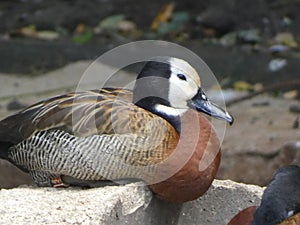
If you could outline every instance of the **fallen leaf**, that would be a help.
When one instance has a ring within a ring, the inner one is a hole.
[[[131,21],[127,20],[122,20],[124,21],[120,21],[118,25],[118,30],[120,30],[122,32],[131,32],[136,31],[137,28],[135,23]]]
[[[253,90],[253,85],[252,85],[249,83],[245,81],[237,81],[233,83],[233,86],[235,90],[245,91],[248,90]]]
[[[172,17],[171,15],[172,21],[174,23],[182,24],[189,21],[190,17],[190,16],[189,12],[185,11],[180,11],[182,12],[177,12],[173,13]]]
[[[39,39],[46,40],[50,40],[48,41],[54,40],[59,38],[59,33],[54,31],[49,31],[45,30],[43,31],[39,31],[36,33],[36,37]]]
[[[287,60],[285,59],[279,58],[275,58],[277,59],[273,59],[269,62],[268,67],[269,71],[274,72],[276,72],[280,70],[287,65]]]
[[[215,37],[217,33],[217,31],[213,28],[203,28],[203,32],[206,37]]]
[[[235,32],[230,32],[224,35],[220,38],[220,43],[224,46],[232,46],[236,44],[238,35],[238,32],[234,31]],[[212,34],[215,35],[215,34],[216,33]]]
[[[152,30],[156,31],[159,27],[161,23],[166,23],[171,17],[173,13],[174,7],[174,2],[172,2],[165,5],[161,8],[156,16],[153,21],[151,25],[151,30]]]
[[[255,91],[259,91],[263,90],[263,84],[261,83],[257,83],[253,85],[253,90]]]
[[[278,44],[281,44],[286,46],[291,47],[293,48],[298,46],[298,44],[295,39],[293,34],[288,32],[280,32],[282,33],[278,33],[274,38],[274,42]]]
[[[273,53],[284,52],[289,50],[290,48],[288,46],[281,44],[273,44],[275,45],[271,45],[269,48],[269,51]]]
[[[19,33],[24,36],[27,37],[36,37],[37,34],[36,27],[35,25],[28,25],[30,26],[22,27],[19,31]]]
[[[283,97],[286,99],[295,99],[298,95],[298,91],[296,90],[290,90],[292,91],[288,91],[283,94]]]
[[[96,30],[100,31],[103,30],[115,30],[119,29],[119,26],[121,22],[125,20],[125,15],[121,14],[119,14],[115,15],[109,16],[103,19],[96,28]]]
[[[182,31],[186,23],[190,18],[189,14],[186,12],[176,12],[178,13],[174,13],[171,18],[170,21],[162,23],[161,23],[157,29],[157,32],[160,34],[166,34],[166,33]]]
[[[239,31],[237,37],[240,42],[245,43],[252,43],[252,44],[256,43],[261,42],[262,38],[260,33],[258,29],[250,29],[248,30],[243,30]]]
[[[59,33],[55,31],[47,30],[37,30],[35,25],[31,25],[24,27],[19,30],[19,33],[23,36],[25,37],[36,38],[44,40],[54,40],[58,38],[59,38]]]
[[[93,37],[93,32],[91,30],[87,30],[83,32],[74,36],[72,40],[74,40],[72,41],[78,44],[83,44],[87,43],[91,41]]]
[[[86,29],[86,28],[85,24],[81,23],[80,23],[76,26],[75,31],[75,33],[81,33],[85,31]]]

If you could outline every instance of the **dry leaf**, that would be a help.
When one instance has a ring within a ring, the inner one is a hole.
[[[280,70],[287,65],[287,60],[285,59],[279,58],[275,58],[277,59],[273,59],[269,62],[268,67],[269,71],[274,72],[276,72]]]
[[[256,91],[261,91],[263,88],[263,84],[261,83],[257,83],[253,85],[253,90]]]
[[[288,32],[281,32],[283,33],[278,33],[274,38],[275,43],[280,44],[282,44],[286,46],[291,47],[293,48],[298,46],[298,44],[295,39],[293,34]]]
[[[87,30],[77,34],[72,38],[73,42],[74,42],[78,44],[84,44],[90,42],[93,38],[93,33],[92,31],[87,29]]]
[[[253,90],[253,85],[252,85],[249,83],[245,81],[237,81],[235,82],[234,82],[233,86],[235,90],[245,91],[248,90]]]
[[[295,99],[297,97],[298,93],[298,91],[296,90],[290,90],[292,91],[285,92],[283,95],[284,98],[287,99]]]
[[[30,26],[23,27],[21,28],[19,32],[20,32],[20,34],[26,37],[36,37],[37,35],[37,33],[35,25],[28,25]]]
[[[42,39],[43,40],[54,40],[58,38],[59,38],[59,33],[55,31],[47,30],[42,30],[38,31],[35,26],[36,25],[29,25],[31,26],[24,27],[19,30],[20,34],[26,37]]]
[[[123,14],[115,14],[117,15],[112,15],[107,17],[100,21],[100,22],[96,28],[94,28],[98,30],[96,31],[109,30],[118,30],[119,28],[120,23],[123,21],[125,21],[125,15]]]
[[[217,33],[217,31],[213,28],[203,28],[203,32],[206,37],[215,37]]]
[[[59,38],[59,33],[54,31],[42,30],[44,31],[39,31],[37,32],[37,36],[36,36],[38,39],[47,40],[49,41],[54,40]]]
[[[131,21],[125,20],[121,21],[120,21],[118,25],[118,29],[122,32],[132,32],[136,30],[137,28],[135,23]]]
[[[163,23],[167,22],[171,17],[173,13],[174,7],[174,2],[172,2],[165,5],[161,8],[156,16],[153,21],[151,25],[151,30],[157,30],[160,24]]]
[[[75,33],[81,33],[85,31],[86,29],[86,28],[85,24],[81,23],[80,23],[76,26],[75,31]]]

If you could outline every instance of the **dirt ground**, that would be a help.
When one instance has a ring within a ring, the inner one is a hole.
[[[222,81],[224,86],[231,86],[236,80],[243,80],[253,83],[269,84],[275,82],[299,78],[299,66],[300,16],[298,12],[300,5],[299,0],[256,0],[252,1],[242,0],[231,0],[219,1],[215,0],[203,1],[174,1],[174,9],[166,23],[167,28],[173,25],[172,29],[154,31],[150,29],[155,17],[172,1],[166,0],[160,1],[112,0],[114,1],[94,0],[89,1],[79,0],[72,1],[54,0],[50,2],[45,0],[14,0],[14,1],[0,1],[0,71],[4,72],[37,75],[79,60],[90,60],[115,47],[132,41],[150,39],[171,41],[187,47],[205,60],[215,73],[220,82]],[[98,25],[106,19],[121,14],[134,27],[128,33],[113,29],[99,32],[94,32]],[[271,71],[267,68],[275,59],[284,59],[286,63],[281,69]],[[49,31],[55,34],[59,38],[47,40],[36,37],[38,31]],[[79,34],[83,35],[90,32],[91,38],[82,43],[74,41]],[[174,24],[174,20],[182,23]]]
[[[117,46],[137,40],[164,40],[176,43],[186,47],[202,58],[210,67],[223,88],[228,89],[235,88],[236,82],[245,81],[252,87],[256,84],[266,87],[275,83],[282,83],[300,79],[300,47],[300,16],[299,12],[300,0],[233,0],[183,1],[175,0],[173,6],[171,1],[101,0],[86,1],[82,0],[67,1],[61,0],[12,0],[14,1],[0,1],[0,119],[15,112],[23,107],[50,96],[74,90],[82,74],[92,60]],[[217,178],[228,178],[238,181],[262,185],[267,183],[275,169],[291,163],[299,163],[299,111],[300,104],[297,98],[292,99],[284,98],[285,89],[277,90],[231,106],[227,109],[236,117],[233,127],[228,127],[222,147],[223,151],[222,162]],[[29,178],[6,163],[0,161],[0,183],[3,188],[30,182]],[[167,16],[167,7],[172,8],[168,18],[156,30],[151,28],[155,18]],[[126,72],[122,78],[113,80],[112,84],[132,80],[135,76]],[[115,19],[121,16],[124,28],[116,27]],[[299,85],[286,90],[298,91],[298,99],[300,90]],[[238,97],[241,93],[236,91],[234,96]],[[106,28],[102,29],[105,21]]]

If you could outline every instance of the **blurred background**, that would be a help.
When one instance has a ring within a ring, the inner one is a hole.
[[[300,79],[300,25],[300,0],[255,0],[251,1],[241,0],[174,1],[100,0],[69,0],[12,0],[8,1],[2,0],[0,4],[0,119],[15,112],[39,100],[58,94],[73,90],[84,71],[92,61],[105,52],[122,44],[139,40],[164,40],[180,44],[199,55],[212,69],[224,91],[224,95],[228,105],[228,110],[235,116],[235,124],[227,129],[222,149],[223,156],[218,178],[261,185],[268,183],[273,173],[277,168],[290,164],[300,164],[300,130],[299,125],[300,105],[299,101]],[[4,161],[0,161],[0,188],[8,188],[31,182],[28,176]],[[120,79],[131,79],[135,76],[130,69]]]

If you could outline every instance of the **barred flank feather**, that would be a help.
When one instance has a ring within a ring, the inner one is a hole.
[[[57,130],[37,132],[33,136],[10,148],[9,158],[17,165],[28,168],[29,171],[46,171],[50,174],[61,174],[84,180],[112,180],[124,178],[138,178],[142,179],[145,174],[153,172],[155,164],[164,159],[168,155],[161,151],[156,151],[146,142],[153,141],[153,137],[142,137],[135,134],[111,135],[94,135],[87,137],[76,137],[64,131]],[[37,176],[33,178],[39,179],[42,176]],[[151,159],[148,154],[152,151]],[[142,169],[136,169],[139,165]],[[40,180],[34,180],[39,184]]]

